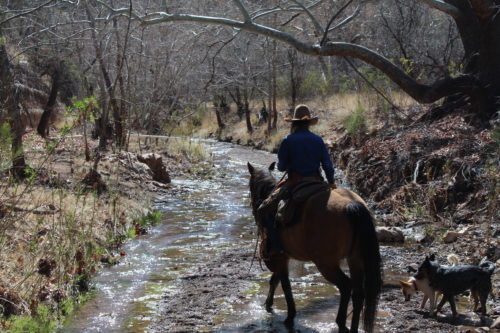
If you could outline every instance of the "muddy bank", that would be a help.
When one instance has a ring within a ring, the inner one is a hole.
[[[160,332],[180,332],[213,331],[222,329],[220,322],[223,318],[223,314],[230,307],[234,307],[243,304],[246,298],[250,298],[254,296],[252,292],[252,281],[260,279],[262,272],[257,261],[251,266],[253,255],[248,249],[234,248],[215,255],[210,261],[192,268],[192,272],[188,272],[180,277],[176,287],[163,295],[159,312],[159,321],[152,326],[153,331]]]
[[[163,295],[159,308],[159,320],[150,328],[155,332],[197,332],[201,331],[222,332],[289,332],[282,323],[286,314],[286,306],[278,301],[283,297],[280,287],[277,292],[275,309],[278,313],[272,314],[265,313],[263,307],[268,277],[255,262],[250,270],[253,253],[251,248],[234,247],[216,255],[210,260],[193,268],[191,272],[182,275],[173,289]],[[410,258],[413,250],[382,246],[382,256],[385,260],[386,278],[380,299],[379,314],[376,328],[376,332],[483,332],[480,327],[489,327],[496,316],[500,315],[500,308],[491,298],[488,304],[490,314],[482,324],[479,316],[471,311],[472,304],[463,296],[458,303],[461,315],[456,320],[452,320],[449,307],[445,306],[444,311],[435,318],[430,317],[420,308],[421,293],[406,303],[397,284],[397,278],[406,276],[404,266],[412,262],[401,258]],[[334,322],[337,309],[335,306],[322,308],[326,315],[330,317],[331,323],[329,327],[315,327],[308,324],[309,306],[297,306],[297,314],[295,332],[330,332],[335,326]],[[295,296],[300,304],[302,298],[314,299],[314,295],[303,294],[297,286],[303,283],[298,275],[292,278],[292,290],[295,285]],[[332,286],[330,294],[324,297],[334,300],[339,296]],[[240,319],[236,320],[229,315],[234,310],[241,312]],[[252,307],[245,306],[256,297],[260,300]],[[244,313],[252,311],[259,314],[255,320],[248,319],[256,316],[249,313],[246,319]],[[254,286],[256,281],[263,287],[257,291]],[[484,331],[495,332],[489,329]]]

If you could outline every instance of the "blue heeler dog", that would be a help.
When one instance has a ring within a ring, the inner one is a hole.
[[[471,290],[471,295],[474,300],[474,311],[479,310],[483,316],[486,315],[486,302],[489,294],[492,288],[491,279],[495,266],[492,262],[484,260],[478,265],[469,265],[447,266],[441,265],[436,262],[434,255],[426,256],[424,262],[419,266],[415,279],[422,279],[427,278],[431,287],[435,290],[443,294],[443,298],[437,307],[438,312],[447,300],[449,302],[454,317],[457,316],[455,301],[454,297],[459,294],[467,290]],[[477,309],[478,301],[478,297],[482,308]]]

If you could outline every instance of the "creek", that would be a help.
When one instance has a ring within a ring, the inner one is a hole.
[[[249,206],[247,161],[261,167],[267,166],[276,159],[275,155],[245,147],[212,141],[203,141],[212,156],[215,176],[205,180],[173,179],[173,186],[178,189],[178,194],[156,198],[155,207],[163,212],[163,222],[150,230],[148,234],[128,242],[123,249],[127,254],[119,264],[103,269],[94,279],[95,295],[72,316],[61,332],[148,332],[159,315],[158,309],[163,295],[178,288],[181,278],[218,254],[236,247],[247,249],[250,254],[254,251],[256,227]],[[329,332],[337,328],[334,320],[339,299],[337,289],[322,278],[312,263],[291,262],[291,279],[298,312],[297,322],[301,332]],[[246,327],[245,331],[260,332],[286,332],[281,323],[286,314],[286,306],[281,290],[276,294],[275,315],[268,315],[262,306],[267,290],[270,273],[259,269],[259,278],[248,282],[248,287],[244,294],[244,300],[232,305],[229,299],[223,300],[225,306],[214,320],[217,326],[196,327],[195,331],[236,332],[235,327]],[[404,248],[382,247],[386,257],[396,258]],[[404,278],[394,271],[405,272],[398,270],[385,270],[385,280]],[[379,319],[387,315],[379,310]]]

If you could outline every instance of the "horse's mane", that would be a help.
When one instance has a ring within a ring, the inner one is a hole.
[[[266,199],[273,190],[277,182],[270,172],[266,170],[258,169],[256,167],[250,179],[251,204],[253,213],[255,214],[257,209],[262,202],[262,201]]]

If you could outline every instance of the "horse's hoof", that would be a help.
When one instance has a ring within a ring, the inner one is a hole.
[[[350,332],[348,328],[346,327],[342,328],[339,328],[339,329],[338,333],[348,333]]]
[[[294,318],[292,317],[287,317],[284,322],[284,324],[288,329],[289,327],[289,329],[294,327]]]
[[[272,306],[272,305],[265,304],[265,308],[268,313],[272,313],[274,312]]]

